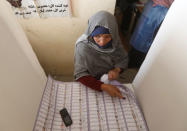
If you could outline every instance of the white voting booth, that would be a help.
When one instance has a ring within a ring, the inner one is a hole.
[[[187,2],[184,0],[176,0],[171,7],[155,39],[145,60],[133,82],[133,83],[127,85],[133,88],[138,102],[144,116],[147,126],[150,131],[187,131],[187,101],[186,103],[187,95],[187,59],[187,43],[186,45],[187,37],[187,18],[186,14],[187,10],[186,6]],[[1,106],[0,111],[0,131],[24,131],[37,130],[33,127],[36,125],[36,118],[39,113],[38,110],[41,103],[42,96],[47,82],[47,78],[32,49],[23,30],[17,21],[11,10],[10,6],[5,1],[0,0],[0,76],[0,102]],[[120,129],[123,130],[127,130],[130,128]],[[89,111],[85,114],[89,115]]]

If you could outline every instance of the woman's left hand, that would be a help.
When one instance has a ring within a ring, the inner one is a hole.
[[[117,68],[113,68],[115,69],[109,71],[108,75],[108,79],[111,80],[117,79],[121,70],[118,66]]]

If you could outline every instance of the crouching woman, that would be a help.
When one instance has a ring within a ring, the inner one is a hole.
[[[100,77],[104,74],[108,74],[108,79],[111,80],[117,79],[120,73],[127,68],[128,62],[128,58],[127,53],[124,49],[121,43],[118,32],[118,27],[114,16],[108,12],[104,11],[100,11],[91,17],[88,21],[88,26],[84,34],[77,40],[75,48],[74,69],[75,67],[74,74],[75,80],[79,81],[80,82],[86,86],[95,90],[108,92],[109,96],[122,98],[122,96],[119,90],[119,89],[112,85],[108,84],[104,84],[104,83],[100,81]]]

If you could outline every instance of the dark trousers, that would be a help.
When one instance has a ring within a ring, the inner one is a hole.
[[[129,61],[128,68],[139,68],[143,62],[145,58],[146,54],[146,53],[141,52],[132,47],[131,50],[130,49],[128,56],[129,54]]]

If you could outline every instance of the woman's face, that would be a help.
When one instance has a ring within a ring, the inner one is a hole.
[[[104,46],[110,41],[111,41],[112,38],[110,34],[100,34],[93,37],[93,38],[98,45],[100,46]]]

